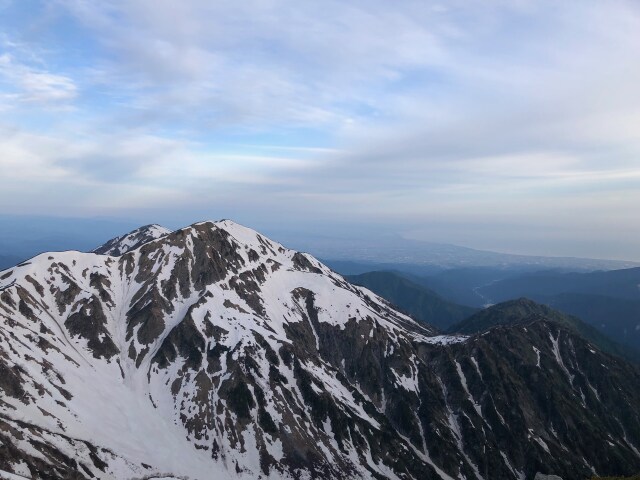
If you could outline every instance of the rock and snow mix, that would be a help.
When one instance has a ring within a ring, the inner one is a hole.
[[[73,474],[89,478],[418,478],[477,477],[489,467],[502,478],[518,478],[530,462],[527,456],[553,456],[553,449],[568,449],[562,439],[548,437],[544,424],[534,424],[533,453],[505,450],[497,433],[515,414],[507,394],[489,390],[496,380],[495,349],[490,337],[442,336],[429,326],[415,322],[366,289],[354,286],[309,255],[293,251],[249,229],[229,221],[199,223],[174,232],[152,225],[110,241],[92,253],[69,252],[45,253],[0,274],[0,468],[16,476],[65,478]],[[540,371],[540,359],[555,358],[562,369],[563,388],[587,384],[580,405],[607,391],[597,378],[586,379],[558,333],[547,332],[548,344],[534,346],[538,356],[532,367]],[[629,430],[624,445],[631,452],[639,431]],[[522,373],[505,367],[513,379]]]

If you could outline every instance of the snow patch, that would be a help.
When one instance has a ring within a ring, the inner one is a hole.
[[[535,352],[537,357],[537,361],[536,365],[538,368],[542,368],[540,366],[540,359],[541,361],[540,354],[540,350],[536,347],[534,346],[532,347],[534,351]]]
[[[437,335],[435,336],[423,337],[421,340],[426,343],[438,345],[448,345],[465,342],[469,337],[464,335]]]
[[[463,372],[460,364],[456,359],[455,361],[456,369],[462,384],[463,388],[467,395],[467,397],[474,407],[479,417],[483,418],[481,407],[480,405],[476,403],[468,388],[466,377]]]

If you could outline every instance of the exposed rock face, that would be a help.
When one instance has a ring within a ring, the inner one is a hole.
[[[555,471],[566,479],[585,478],[593,473],[630,473],[640,469],[640,374],[636,368],[596,350],[578,336],[544,320],[496,328],[475,336],[443,336],[399,313],[369,291],[350,284],[309,255],[293,251],[231,221],[199,223],[152,240],[115,257],[71,252],[43,254],[25,265],[0,273],[0,469],[37,478],[124,478],[157,476],[194,478],[399,478],[403,479],[456,478],[530,478],[538,471]]]

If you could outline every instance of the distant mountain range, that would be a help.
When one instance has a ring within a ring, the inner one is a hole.
[[[570,329],[592,342],[604,351],[640,363],[640,346],[629,340],[611,336],[590,324],[590,317],[585,321],[578,317],[555,310],[525,298],[506,301],[495,307],[481,310],[457,304],[445,299],[433,291],[394,272],[371,272],[363,274],[345,277],[352,283],[366,287],[387,300],[402,311],[423,322],[428,323],[448,333],[470,334],[480,332],[498,324],[508,324],[513,322],[526,323],[542,318],[555,322],[565,328]],[[597,315],[597,311],[591,309],[594,298],[603,302],[600,313],[610,318],[609,324],[618,320],[622,327],[624,316],[617,317],[610,312],[612,304],[605,299],[584,294],[584,298],[573,299],[574,305],[581,305],[593,315]]]
[[[354,285],[308,254],[295,251],[232,221],[202,222],[171,232],[151,225],[115,239],[93,252],[47,252],[0,273],[0,477],[69,479],[160,478],[165,480],[246,479],[530,479],[538,472],[558,474],[566,480],[582,480],[594,474],[630,474],[640,470],[640,367],[606,352],[557,312],[526,301],[483,309],[457,328],[475,333],[442,334],[434,327],[401,313],[369,289]],[[427,315],[456,317],[465,311],[396,278],[392,294],[409,290]],[[384,285],[374,274],[363,280]]]
[[[420,313],[420,301],[417,296],[406,293],[401,296],[391,288],[398,283],[395,277],[400,276],[412,284],[407,293],[422,288],[427,296],[437,295],[441,301],[462,306],[480,308],[494,304],[523,297],[531,299],[581,319],[615,342],[640,352],[640,268],[607,271],[585,272],[546,271],[536,272],[524,272],[519,269],[507,269],[487,267],[462,268],[419,274],[398,270],[399,264],[394,272],[385,272],[390,276],[384,282],[370,283],[366,285],[418,319],[431,318],[428,313]],[[343,273],[366,270],[367,265],[350,262],[328,262],[332,267]],[[446,329],[449,316],[443,313],[437,321],[428,320]],[[367,273],[352,277],[355,282],[358,277],[367,278]],[[420,271],[409,268],[410,272]]]
[[[593,294],[603,296],[633,300],[640,300],[640,268],[628,268],[628,269],[609,271],[600,271],[585,273],[544,272],[544,271],[524,274],[504,280],[497,281],[479,288],[479,292],[496,302],[523,294],[539,296],[551,296],[563,293]]]
[[[520,275],[488,284],[477,289],[477,293],[490,302],[495,303],[509,299],[524,296],[579,317],[591,324],[601,332],[621,343],[640,349],[640,268],[627,269],[603,272],[577,273],[540,272]]]

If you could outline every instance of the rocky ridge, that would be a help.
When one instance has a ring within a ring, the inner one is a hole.
[[[146,243],[163,237],[171,233],[171,230],[156,224],[150,224],[138,228],[126,234],[114,238],[93,250],[91,252],[105,255],[118,256],[122,255],[127,252],[133,250]]]

